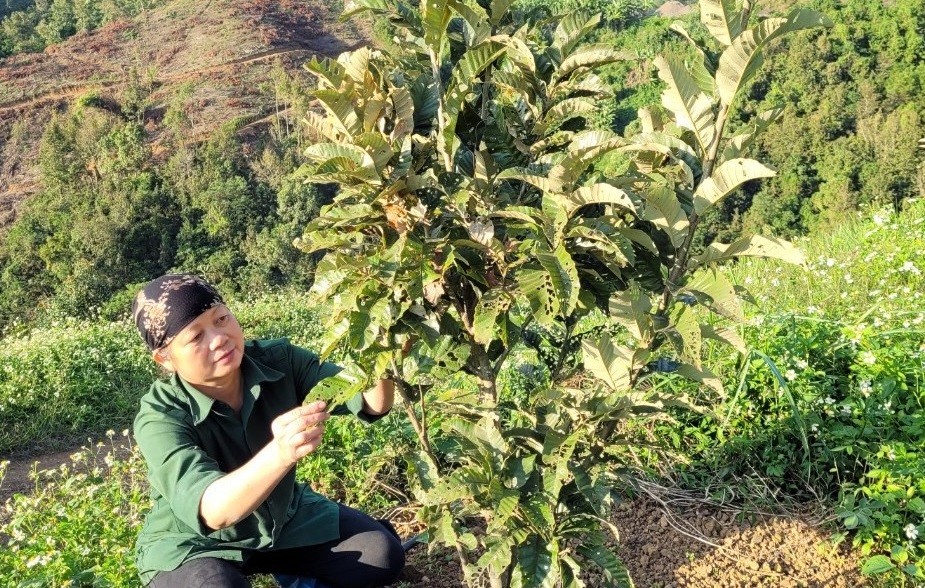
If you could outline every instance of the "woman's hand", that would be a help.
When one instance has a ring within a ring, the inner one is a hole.
[[[324,423],[329,416],[324,402],[318,401],[300,406],[277,417],[271,424],[271,428],[273,435],[273,442],[280,458],[286,466],[291,466],[301,458],[314,451],[320,444],[324,431]]]

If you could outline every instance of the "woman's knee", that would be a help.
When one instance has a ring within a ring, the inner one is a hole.
[[[341,541],[335,551],[355,553],[357,557],[356,576],[347,585],[353,588],[370,588],[388,585],[394,582],[399,576],[405,565],[405,554],[399,538],[383,528],[382,529],[363,531]]]

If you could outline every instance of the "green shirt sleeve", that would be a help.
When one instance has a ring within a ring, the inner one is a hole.
[[[204,536],[214,531],[203,523],[199,515],[199,507],[202,494],[210,484],[224,475],[215,460],[207,455],[197,444],[193,426],[180,415],[166,407],[143,405],[135,420],[134,429],[136,440],[149,468],[149,480],[153,488],[166,499],[177,519],[197,534]]]

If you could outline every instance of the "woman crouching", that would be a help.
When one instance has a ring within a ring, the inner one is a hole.
[[[295,463],[320,446],[328,414],[322,401],[303,403],[319,381],[338,372],[339,368],[284,340],[245,342],[239,323],[212,286],[194,274],[166,275],[148,283],[135,298],[132,316],[155,361],[172,375],[166,381],[156,381],[141,401],[133,432],[147,465],[153,505],[136,542],[136,561],[142,582],[149,587],[246,587],[250,574],[265,573],[314,578],[333,588],[373,588],[393,583],[404,565],[404,553],[397,535],[389,523],[331,501],[295,479]],[[357,395],[333,412],[349,412],[370,423],[389,411],[395,398],[392,382],[383,379],[375,389]]]

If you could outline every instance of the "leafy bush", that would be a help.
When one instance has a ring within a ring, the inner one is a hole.
[[[6,337],[0,353],[0,452],[7,452],[38,442],[55,447],[100,434],[107,429],[127,427],[137,408],[137,400],[147,389],[156,374],[155,366],[141,344],[134,327],[124,323],[106,323],[70,319],[52,327],[33,330],[25,335]]]
[[[18,494],[1,507],[4,511],[0,524],[0,536],[8,537],[0,554],[0,576],[22,588],[37,588],[49,586],[105,586],[113,588],[135,588],[138,584],[134,563],[134,543],[149,503],[143,459],[135,447],[126,458],[116,458],[114,432],[109,431],[109,444],[102,442],[82,449],[71,456],[72,464],[63,464],[58,468],[34,473],[35,489],[30,495]]]

